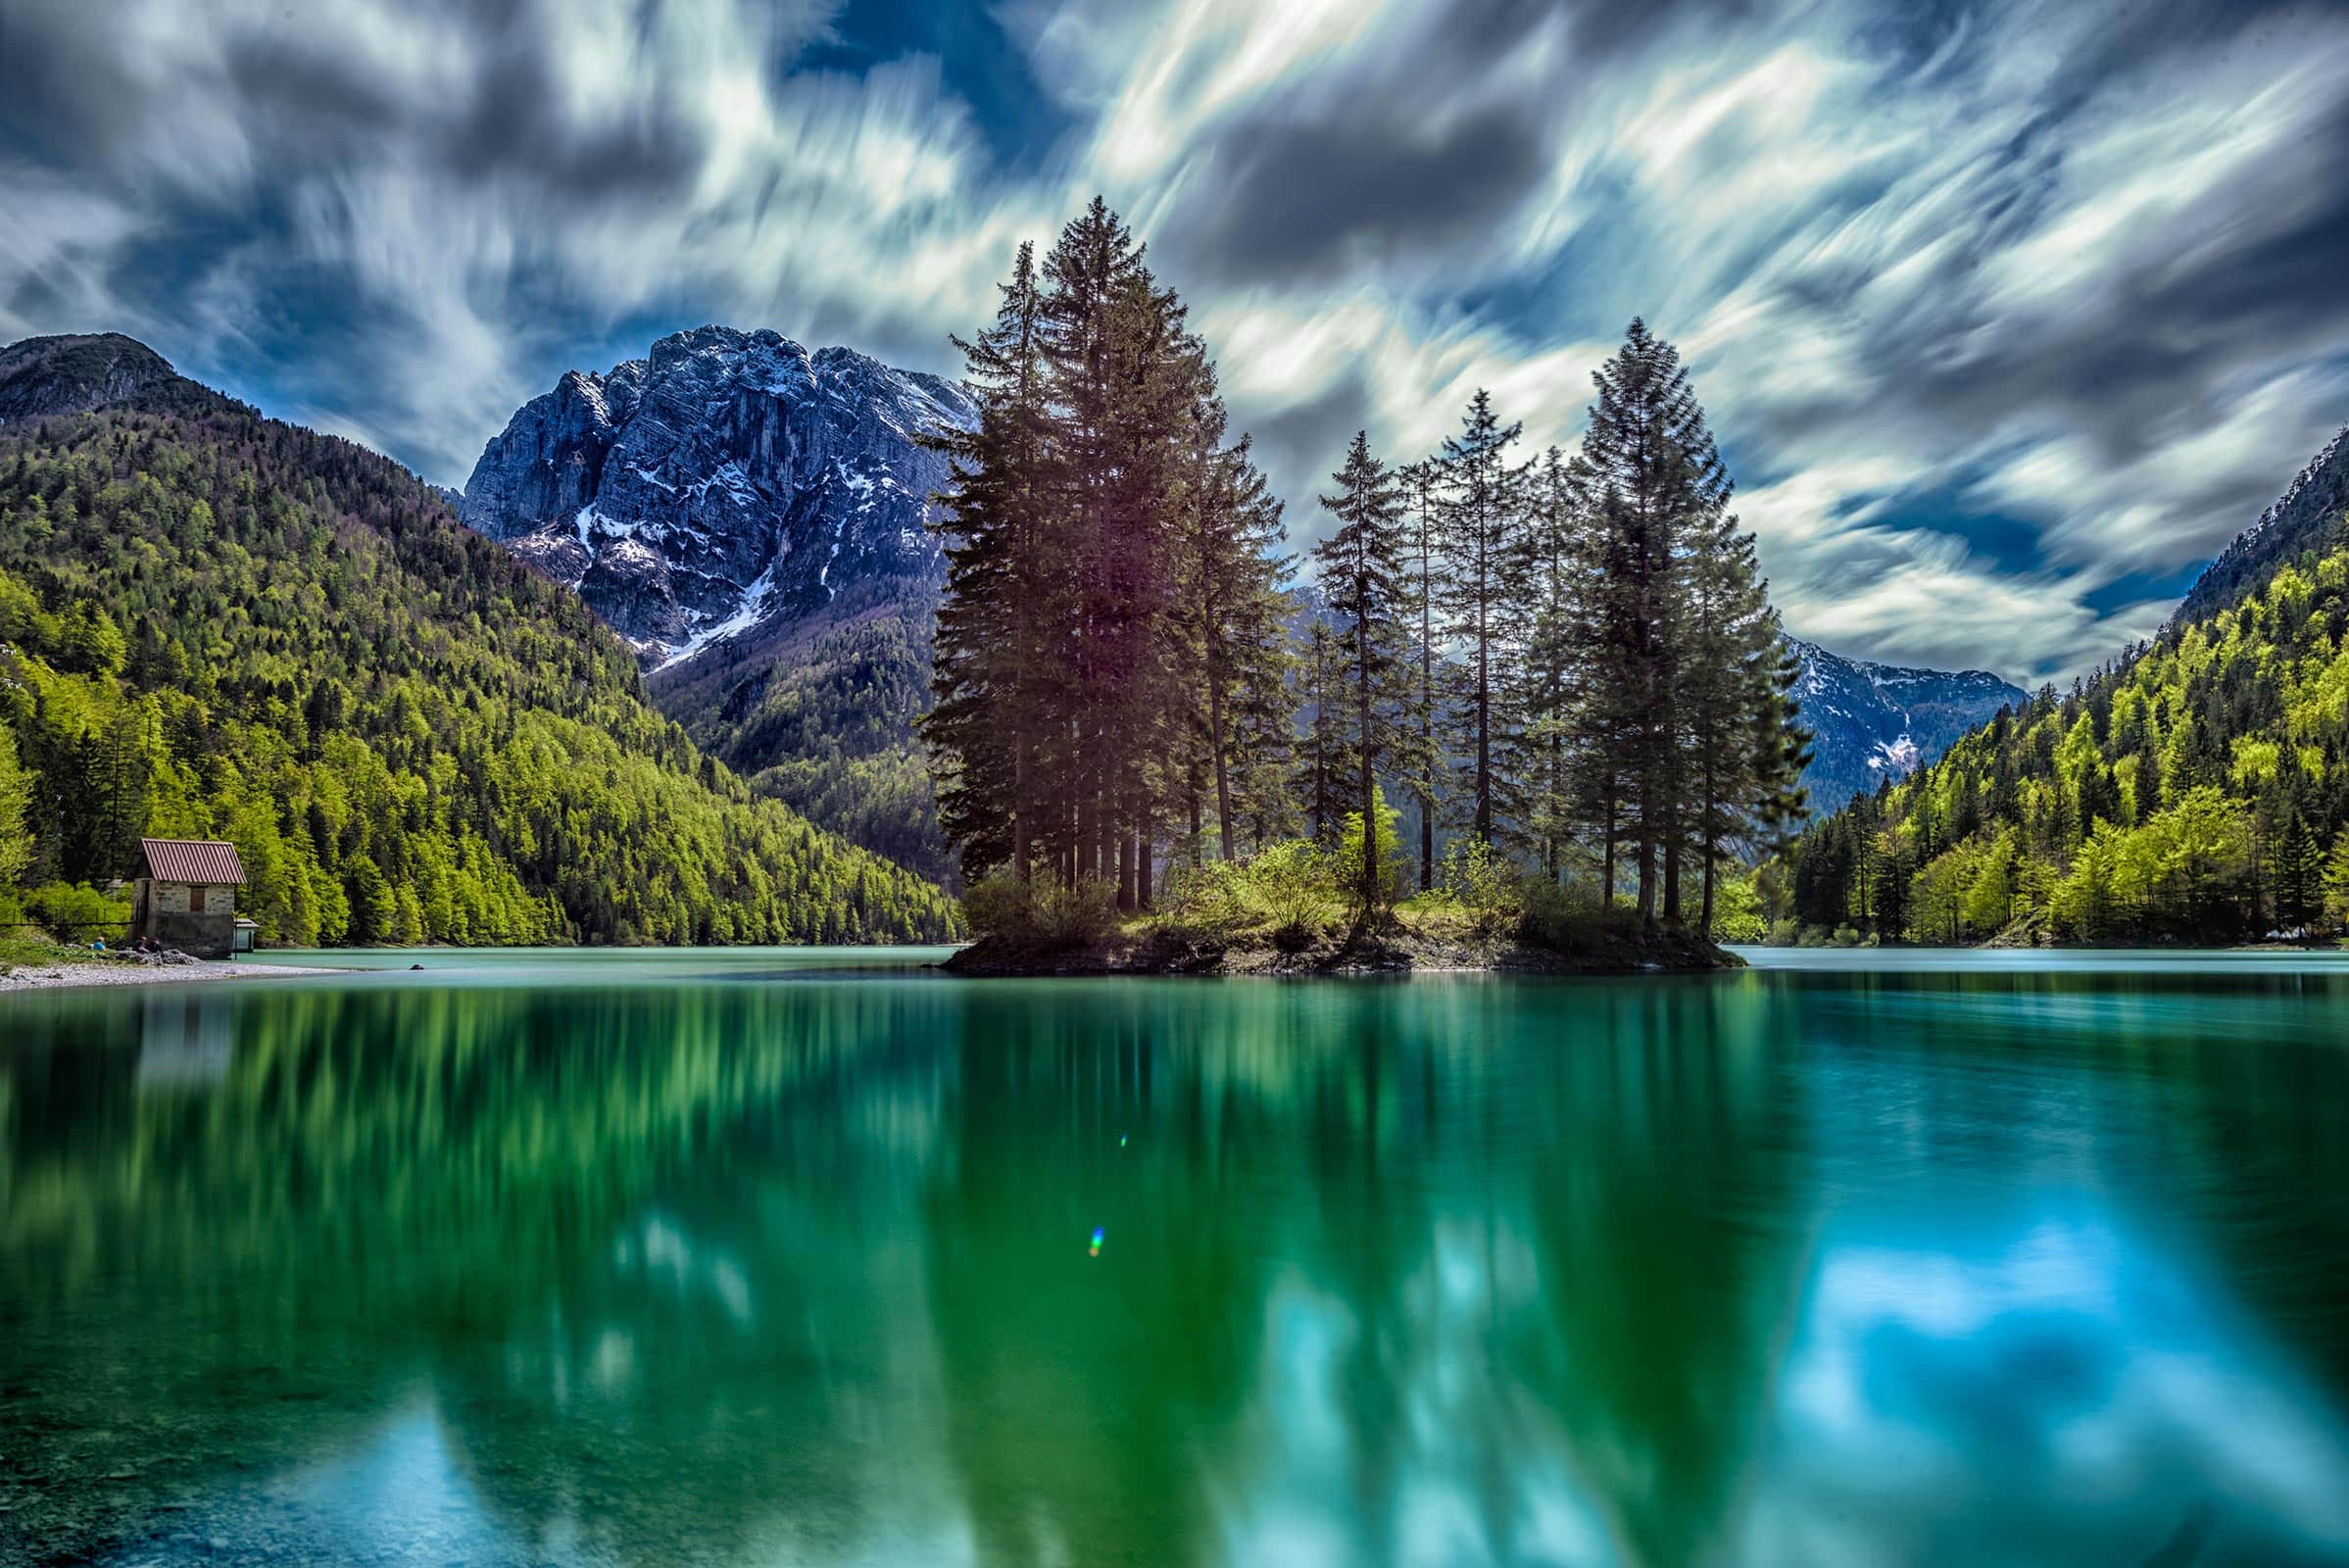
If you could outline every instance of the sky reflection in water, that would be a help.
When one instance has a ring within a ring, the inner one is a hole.
[[[502,960],[437,954],[429,970],[224,990],[21,996],[0,1003],[0,1561],[349,1557],[439,1562],[1198,1564],[2317,1562],[2349,1560],[2349,1337],[2338,1258],[2349,1232],[2349,1002],[2331,969],[1769,972],[1692,982],[961,984],[912,973],[843,979],[839,955],[781,967],[747,956]]]

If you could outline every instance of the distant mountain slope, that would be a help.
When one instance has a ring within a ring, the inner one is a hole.
[[[805,618],[777,618],[650,678],[653,701],[681,723],[698,746],[746,777],[756,790],[781,801],[826,828],[949,887],[959,884],[959,866],[943,834],[925,754],[914,737],[913,722],[930,708],[931,648],[938,588],[929,582],[899,583],[895,599],[866,591],[867,604],[836,607]]]
[[[1802,722],[1813,731],[1813,760],[1803,777],[1814,812],[1834,811],[1857,794],[1871,793],[1886,780],[1901,778],[1938,757],[1960,735],[2005,707],[2022,705],[2028,694],[1993,674],[1980,670],[1948,672],[1851,660],[1791,636],[1786,642],[1804,665],[1798,692]]]
[[[2311,550],[2325,551],[2349,540],[2349,426],[2345,426],[2309,464],[2260,518],[2230,543],[2192,585],[2172,619],[2178,626],[2209,617],[2262,586],[2276,567]]]
[[[897,371],[843,347],[810,352],[773,332],[705,326],[659,340],[648,355],[602,374],[566,371],[552,391],[526,404],[486,447],[464,491],[461,518],[577,592],[652,666],[677,664],[720,639],[895,598],[904,586],[940,580],[939,544],[925,529],[929,494],[946,480],[945,459],[914,444],[922,430],[971,421],[976,413],[958,386],[935,376]]]
[[[746,941],[903,940],[947,935],[955,917],[939,890],[755,797],[647,704],[632,657],[578,602],[458,523],[444,501],[399,466],[350,443],[279,422],[168,374],[98,410],[0,427],[0,725],[33,781],[23,830],[26,881],[96,881],[131,874],[140,832],[229,838],[254,880],[243,906],[282,942]],[[8,351],[19,375],[43,352],[36,343]],[[31,367],[50,386],[89,377]]]
[[[2337,439],[2217,564],[2160,636],[2063,697],[2045,692],[1954,742],[1942,759],[1887,793],[1815,821],[1795,848],[1790,877],[1796,917],[1805,925],[1952,943],[2006,933],[2011,939],[2231,941],[2272,931],[2337,930],[2349,909],[2349,548]]]

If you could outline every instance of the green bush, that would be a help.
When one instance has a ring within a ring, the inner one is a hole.
[[[1479,935],[1497,935],[1517,929],[1527,915],[1527,887],[1549,885],[1538,879],[1531,881],[1490,844],[1459,838],[1446,847],[1441,869],[1441,885],[1445,896],[1458,906]]]
[[[1326,923],[1339,897],[1329,857],[1309,841],[1294,839],[1277,842],[1256,855],[1244,868],[1245,885],[1250,898],[1264,912],[1276,944],[1290,948],[1303,945]]]
[[[56,881],[30,891],[24,898],[24,914],[58,940],[71,944],[85,944],[95,939],[118,945],[126,939],[131,906],[127,898],[111,898],[93,888]]]
[[[1375,902],[1380,909],[1392,908],[1402,893],[1407,864],[1397,834],[1398,809],[1387,803],[1382,789],[1374,785],[1373,808],[1377,814],[1379,834],[1379,864],[1375,886]],[[1337,852],[1326,869],[1337,893],[1356,916],[1363,913],[1363,886],[1364,829],[1362,812],[1347,813]]]
[[[1515,933],[1523,942],[1568,950],[1604,932],[1639,924],[1638,912],[1626,906],[1604,904],[1593,887],[1580,883],[1559,884],[1542,877],[1528,877],[1521,879],[1516,891],[1520,911]]]
[[[1160,902],[1168,925],[1199,936],[1233,938],[1261,924],[1263,918],[1251,899],[1248,869],[1241,863],[1217,860],[1195,866],[1177,867],[1168,878]]]
[[[1105,934],[1115,923],[1115,889],[1109,882],[1094,878],[1083,879],[1072,889],[1052,878],[1037,876],[1022,884],[1006,869],[992,874],[971,886],[962,897],[963,912],[977,934],[1070,944],[1089,942]]]
[[[1719,942],[1748,944],[1763,942],[1769,934],[1770,926],[1763,910],[1755,878],[1751,872],[1738,872],[1722,876],[1716,885],[1711,936]]]

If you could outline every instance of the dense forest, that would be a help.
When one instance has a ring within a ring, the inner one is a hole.
[[[648,706],[628,655],[577,601],[458,524],[442,499],[401,467],[353,444],[278,422],[181,380],[117,408],[0,427],[0,899],[56,925],[105,912],[70,891],[135,875],[141,834],[220,837],[236,844],[252,884],[241,906],[272,943],[898,941],[949,935],[957,915],[937,888],[762,800]]]
[[[1732,486],[1676,352],[1638,321],[1601,370],[1581,450],[1521,454],[1522,433],[1479,391],[1441,453],[1395,467],[1357,435],[1321,502],[1330,525],[1311,558],[1314,612],[1299,617],[1282,514],[1242,437],[1230,437],[1211,357],[1127,226],[1097,198],[1042,260],[1022,247],[994,321],[962,347],[977,427],[934,437],[955,465],[941,522],[950,565],[935,646],[935,708],[922,726],[937,760],[946,830],[969,871],[1101,891],[1121,911],[1148,908],[1165,873],[1269,856],[1304,830],[1370,917],[1395,903],[1411,877],[1387,786],[1418,808],[1418,886],[1435,882],[1435,823],[1447,826],[1456,858],[1497,864],[1612,906],[1621,888],[1641,919],[1711,921],[1718,886],[1737,850],[1797,813],[1803,747],[1776,615],[1729,502]]]
[[[780,800],[808,820],[943,885],[954,886],[960,868],[941,830],[935,789],[914,726],[929,707],[935,592],[917,587],[838,608],[774,639],[758,634],[712,646],[680,669],[656,675],[648,683],[654,703],[683,725],[695,746],[743,776],[755,793]]]
[[[2256,535],[2222,562],[2242,592],[2228,608],[2202,609],[2198,596],[2159,638],[2061,695],[2050,689],[1961,740],[1932,768],[1814,823],[1765,878],[1783,916],[1820,934],[1946,944],[1995,937],[2075,941],[2219,940],[2339,927],[2349,915],[2349,520],[2336,512],[2297,533],[2298,558],[2278,558],[2277,539]]]

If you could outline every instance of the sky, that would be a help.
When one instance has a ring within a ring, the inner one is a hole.
[[[1790,630],[1855,656],[2054,679],[2086,669],[2156,628],[2202,563],[2252,520],[2349,414],[2349,5],[2223,0],[1765,4],[1765,0],[1282,0],[922,6],[906,0],[0,0],[0,335],[120,329],[267,412],[367,441],[440,483],[463,484],[487,438],[566,368],[606,368],[674,329],[710,320],[856,347],[906,368],[957,371],[947,334],[983,323],[1018,242],[1050,238],[1097,191],[1135,224],[1161,278],[1181,291],[1302,539],[1325,526],[1312,502],[1357,427],[1397,461],[1430,451],[1483,386],[1536,446],[1580,438],[1595,367],[1638,315],[1685,353]]]

